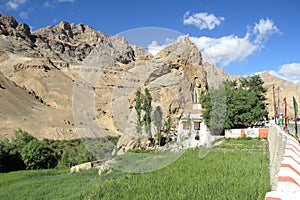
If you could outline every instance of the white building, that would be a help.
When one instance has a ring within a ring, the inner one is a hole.
[[[190,147],[194,147],[202,145],[207,145],[208,143],[208,131],[207,127],[204,123],[203,119],[202,114],[204,111],[202,108],[201,104],[197,103],[194,103],[192,109],[183,109],[178,112],[180,112],[180,116],[178,118],[178,133],[177,142],[181,142],[185,146]]]

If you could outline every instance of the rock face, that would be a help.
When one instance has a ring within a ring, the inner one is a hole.
[[[51,26],[37,30],[33,34],[36,46],[40,49],[40,53],[53,57],[56,55],[57,57],[67,61],[72,62],[81,61],[88,56],[91,51],[95,46],[103,41],[108,36],[101,32],[94,31],[91,27],[82,24],[74,25],[64,21],[55,26]]]
[[[273,91],[273,87],[274,85],[275,100],[277,107],[279,101],[279,114],[283,114],[283,98],[286,97],[287,107],[287,114],[289,118],[294,118],[294,114],[293,99],[292,101],[293,96],[295,96],[299,106],[300,98],[300,85],[298,85],[289,81],[276,77],[270,74],[270,72],[266,71],[267,72],[260,73],[259,76],[261,77],[264,82],[264,87],[268,89],[266,96],[267,109],[269,113],[269,117],[272,118],[274,115],[274,108]]]
[[[204,92],[209,88],[215,87],[223,81],[232,78],[229,74],[215,66],[202,62],[202,56],[198,49],[187,37],[167,47],[154,56],[142,48],[128,43],[125,39],[119,36],[110,36],[82,24],[77,25],[66,22],[62,22],[55,26],[50,26],[31,32],[29,26],[23,23],[18,23],[12,16],[0,16],[0,100],[1,104],[0,111],[0,134],[1,138],[12,136],[14,130],[19,128],[24,129],[38,138],[63,139],[77,138],[82,136],[77,128],[90,130],[94,134],[98,136],[113,135],[122,135],[122,140],[118,145],[118,149],[128,148],[139,144],[131,143],[136,136],[136,113],[134,108],[136,91],[148,87],[153,98],[152,105],[153,111],[160,106],[162,113],[162,118],[165,119],[170,116],[173,123],[172,128],[176,127],[176,117],[180,108],[191,108],[193,89],[196,78],[199,82],[199,89]],[[273,83],[266,76],[264,79],[268,85]],[[153,137],[156,130],[152,124],[151,133]],[[143,128],[143,137],[148,138]],[[84,136],[90,136],[90,132]]]
[[[214,65],[210,64],[206,62],[203,65],[204,70],[207,72],[207,80],[208,88],[214,88],[216,87],[224,81],[229,80],[234,80],[236,77],[231,76],[229,73],[225,72],[223,68],[218,68]]]
[[[160,107],[162,111],[162,118],[166,119],[169,115],[172,119],[174,128],[177,121],[176,117],[180,108],[191,107],[192,101],[191,86],[197,76],[200,80],[203,89],[207,87],[206,82],[206,73],[203,69],[201,64],[201,55],[196,46],[190,42],[188,37],[183,40],[173,44],[164,49],[157,55],[150,60],[136,63],[124,70],[122,78],[117,83],[118,87],[113,90],[112,113],[114,123],[125,133],[121,138],[117,148],[121,150],[130,148],[138,145],[133,138],[137,138],[136,131],[136,112],[133,106],[135,103],[135,93],[140,87],[142,91],[147,87],[149,89],[153,99],[153,108],[152,115],[156,107]],[[147,136],[143,126],[142,128],[142,138],[153,137],[155,136],[154,124],[152,124],[151,136]],[[146,141],[144,145],[150,145]],[[107,110],[108,114],[111,111]]]
[[[50,26],[43,28],[31,33],[28,25],[24,23],[19,23],[11,16],[0,16],[0,41],[1,49],[20,55],[32,57],[49,57],[53,59],[63,60],[72,63],[77,63],[87,57],[93,48],[109,36],[101,32],[93,30],[91,27],[81,24],[75,25],[64,21],[55,26]]]
[[[67,139],[76,138],[75,130],[71,123],[73,119],[70,113],[59,110],[54,109],[44,104],[32,93],[25,89],[20,87],[10,80],[8,79],[0,72],[0,123],[0,139],[9,138],[13,136],[14,131],[20,128],[28,131],[36,137],[42,139],[42,138],[57,139]]]

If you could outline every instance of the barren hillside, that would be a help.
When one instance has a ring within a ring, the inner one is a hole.
[[[153,98],[153,107],[161,106],[164,118],[170,116],[175,120],[180,108],[191,106],[192,99],[191,87],[194,83],[195,77],[199,79],[203,90],[214,87],[223,81],[234,78],[222,69],[208,63],[203,63],[201,53],[195,45],[187,37],[167,47],[154,56],[142,48],[128,43],[126,39],[119,36],[110,36],[83,24],[76,25],[62,22],[55,26],[50,26],[31,32],[27,24],[17,22],[12,16],[0,16],[0,104],[0,138],[8,138],[12,136],[14,130],[21,128],[40,138],[67,139],[85,136],[100,135],[119,135],[131,133],[135,128],[136,114],[133,108],[135,99],[135,92],[140,88],[149,88]],[[272,76],[267,72],[260,75],[265,82],[265,86],[269,89],[267,96],[268,109],[271,116],[273,112],[271,90],[272,84],[280,84],[280,99],[287,95],[289,114],[291,114],[291,96],[295,95],[300,97],[299,86]]]

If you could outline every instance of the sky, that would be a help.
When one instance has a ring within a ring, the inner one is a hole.
[[[77,24],[82,23],[90,26],[96,30],[112,35],[120,34],[128,39],[130,43],[135,43],[147,49],[155,55],[161,48],[177,40],[184,35],[189,35],[191,41],[195,43],[201,52],[205,61],[223,68],[232,75],[247,75],[268,70],[274,75],[300,84],[300,1],[296,0],[150,0],[111,0],[107,1],[95,0],[0,0],[0,14],[5,15],[13,15],[19,22],[25,22],[31,27],[32,31],[51,25],[56,25],[61,21],[66,21]]]

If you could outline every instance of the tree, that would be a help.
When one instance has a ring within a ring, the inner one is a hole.
[[[138,89],[136,93],[136,96],[135,101],[136,101],[135,105],[135,109],[137,113],[137,120],[136,129],[138,134],[140,135],[141,133],[141,119],[142,103],[143,103],[142,100],[142,94],[140,89]]]
[[[266,106],[265,102],[266,98],[265,95],[267,91],[267,89],[263,87],[264,82],[263,81],[259,75],[256,75],[252,76],[247,79],[246,78],[242,79],[241,80],[241,87],[244,87],[251,97],[251,106],[252,114],[251,112],[252,122],[261,121],[265,115],[266,110]]]
[[[22,150],[21,155],[27,169],[41,169],[52,168],[56,166],[57,164],[57,159],[55,154],[53,150],[46,146],[45,145],[45,144],[41,142],[36,139],[35,139],[29,142]]]
[[[15,139],[14,137],[10,143],[7,139],[7,141],[1,141],[0,144],[0,172],[6,172],[20,170],[24,170],[26,167],[22,159],[21,154],[22,150],[30,141],[34,139],[34,137],[30,135],[25,131],[19,129],[14,132],[15,136]]]
[[[157,106],[153,114],[153,122],[156,128],[157,134],[156,132],[157,138],[157,142],[159,146],[161,142],[161,135],[162,119],[162,111],[160,106]]]
[[[18,129],[18,130],[14,132],[15,136],[11,143],[12,147],[13,154],[14,153],[21,154],[21,152],[24,146],[25,146],[31,141],[35,139],[34,137],[27,132],[20,129]]]
[[[210,130],[213,135],[218,135],[222,132],[225,125],[226,117],[227,105],[227,101],[226,97],[227,97],[226,91],[224,85],[220,85],[219,88],[213,89],[212,89],[201,97],[202,106],[207,110],[203,113],[203,117],[206,124]]]
[[[58,167],[61,168],[67,167],[69,168],[78,164],[86,162],[91,161],[91,156],[90,154],[83,145],[79,145],[78,147],[74,147],[68,146],[63,149],[63,154],[62,152],[61,158],[58,164]]]
[[[169,115],[166,121],[165,119],[165,123],[164,126],[165,124],[166,139],[166,143],[168,144],[170,139],[171,125],[172,125],[171,122],[171,118]]]
[[[202,95],[201,100],[203,107],[207,110],[202,114],[206,124],[213,134],[218,134],[224,128],[230,129],[231,128],[235,128],[243,126],[246,126],[251,123],[261,121],[265,115],[265,96],[266,90],[263,86],[263,81],[259,76],[255,75],[247,78],[242,78],[239,83],[236,81],[226,81],[216,89],[212,89],[206,94]]]
[[[151,119],[152,103],[152,97],[150,93],[148,88],[146,88],[144,89],[143,102],[143,109],[145,112],[145,129],[146,133],[150,139],[151,137]]]

